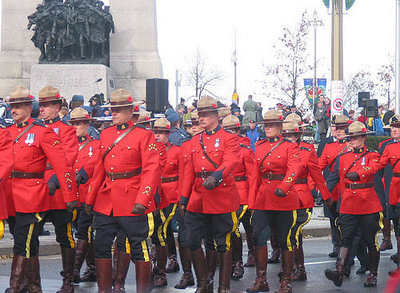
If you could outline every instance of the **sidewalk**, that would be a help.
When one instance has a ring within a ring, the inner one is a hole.
[[[323,207],[317,207],[313,209],[313,213],[312,218],[308,224],[304,227],[303,231],[304,237],[308,238],[313,237],[322,237],[330,235],[330,231],[329,220],[323,216]],[[50,231],[50,236],[40,236],[40,256],[56,255],[60,254],[60,249],[55,239],[54,226],[50,223],[45,223],[45,230]],[[7,224],[6,229],[4,237],[0,242],[0,259],[10,257],[13,251],[13,240],[12,236],[9,232]],[[243,236],[245,236],[242,224],[240,230]]]

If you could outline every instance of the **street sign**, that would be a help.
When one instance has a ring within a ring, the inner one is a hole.
[[[331,112],[332,116],[342,115],[343,111],[343,81],[337,80],[332,80],[331,83]]]
[[[335,111],[343,111],[343,100],[342,98],[338,98],[334,100],[332,104],[333,107]]]

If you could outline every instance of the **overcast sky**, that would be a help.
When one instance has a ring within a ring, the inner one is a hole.
[[[237,30],[238,84],[238,91],[242,102],[252,93],[255,100],[263,102],[264,108],[274,105],[274,101],[265,101],[259,82],[263,79],[263,64],[275,63],[273,46],[280,35],[284,26],[294,27],[300,20],[302,11],[307,10],[310,16],[315,9],[325,25],[318,29],[318,56],[319,62],[318,76],[330,78],[330,52],[331,22],[329,12],[321,0],[281,0],[277,1],[267,0],[157,0],[159,50],[164,70],[164,78],[170,79],[170,102],[175,105],[175,70],[179,70],[183,76],[183,80],[179,95],[186,98],[194,95],[194,90],[186,85],[185,73],[192,62],[193,57],[198,49],[208,65],[220,71],[225,77],[221,85],[212,90],[219,96],[230,99],[233,91],[233,66],[231,59],[234,48],[234,31]],[[395,42],[395,0],[357,0],[354,5],[344,17],[344,74],[346,78],[362,69],[374,71],[379,65],[389,63],[389,55],[394,56]],[[313,55],[313,33],[309,35],[311,57]],[[310,72],[308,77],[312,77],[314,73]]]

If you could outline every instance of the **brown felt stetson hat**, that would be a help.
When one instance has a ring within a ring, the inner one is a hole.
[[[352,123],[351,122],[347,116],[343,115],[337,115],[331,123],[337,127],[350,127],[348,126]]]
[[[140,113],[138,118],[136,122],[136,124],[144,124],[149,123],[158,119],[154,118],[151,118],[150,113],[144,110],[145,109],[140,109],[139,111]]]
[[[368,134],[372,134],[375,132],[368,131],[364,123],[357,121],[353,121],[348,128],[348,135],[346,135],[346,138],[358,136],[363,136]]]
[[[296,121],[292,120],[285,120],[289,123],[284,123],[283,126],[282,132],[283,136],[285,134],[302,133],[302,129],[300,129],[299,125]]]
[[[140,103],[139,102],[135,102],[132,95],[128,90],[124,89],[118,89],[112,93],[110,99],[110,103],[106,105],[101,106],[101,107],[108,108],[115,108],[120,107],[135,106],[134,113],[132,114],[140,114],[139,111],[139,107]]]
[[[171,123],[165,118],[160,118],[155,121],[153,126],[152,129],[154,131],[159,130],[157,131],[162,131],[171,132]]]
[[[198,113],[205,112],[214,112],[218,113],[218,109],[217,100],[209,96],[204,96],[198,101],[197,106]]]
[[[86,121],[88,122],[93,121],[88,112],[84,109],[80,107],[78,107],[71,111],[70,115],[70,119],[69,122],[82,121]]]
[[[218,112],[219,120],[223,120],[226,117],[230,115],[231,115],[231,111],[226,107],[220,107],[222,108],[218,108]]]
[[[229,115],[223,119],[222,122],[222,127],[225,129],[236,129],[241,127],[240,121],[239,120],[236,116],[232,115]]]
[[[280,123],[288,123],[288,121],[284,121],[284,119],[280,111],[274,109],[267,111],[264,115],[264,120],[261,122],[256,122],[259,124],[263,124]]]
[[[56,88],[51,86],[47,86],[40,90],[39,95],[39,103],[54,101],[61,101],[61,96],[59,90]]]
[[[400,115],[396,114],[397,115],[393,115],[389,120],[389,125],[392,127],[400,127]]]
[[[30,93],[29,89],[21,85],[17,85],[11,92],[10,95],[9,104],[27,103],[31,103],[35,101],[34,97],[30,95]]]

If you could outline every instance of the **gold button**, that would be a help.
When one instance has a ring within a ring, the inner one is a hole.
[[[280,158],[279,154],[277,157]]]
[[[203,159],[205,159],[204,155],[202,158]]]
[[[119,130],[117,133],[118,134],[120,134]]]
[[[270,165],[270,162],[268,162],[267,165]]]
[[[114,155],[110,156],[113,158],[116,156]]]
[[[207,137],[208,140],[211,138]]]
[[[78,160],[75,161],[78,162]]]
[[[111,170],[115,169],[113,168],[115,167],[110,167]]]

